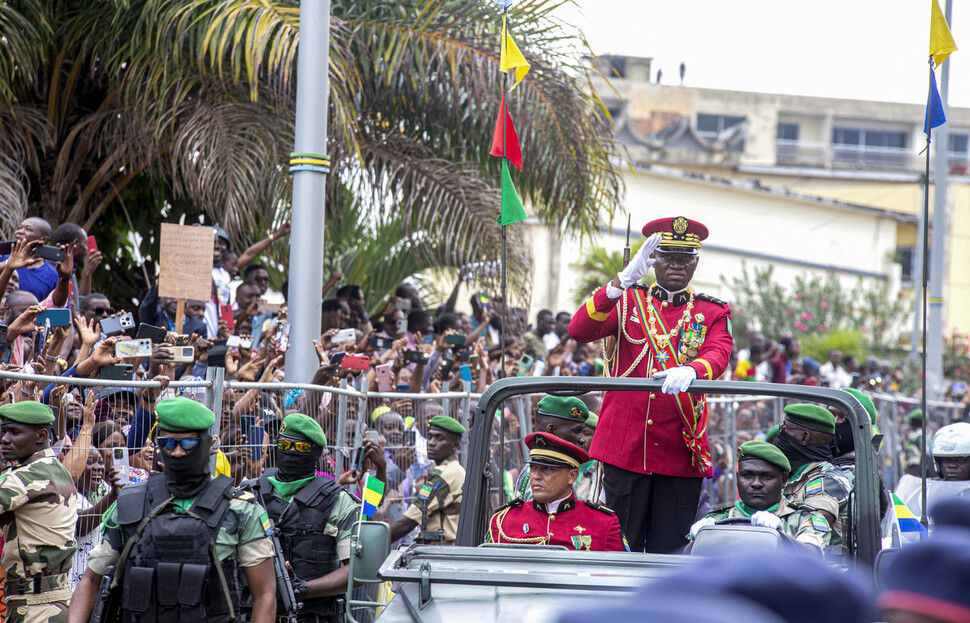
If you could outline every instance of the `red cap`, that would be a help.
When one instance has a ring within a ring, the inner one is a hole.
[[[649,222],[642,229],[643,236],[647,237],[654,233],[661,233],[661,241],[660,246],[661,250],[673,252],[694,252],[701,247],[701,241],[705,240],[709,234],[707,227],[700,223],[681,216],[657,219]]]
[[[579,468],[581,464],[589,461],[589,455],[584,449],[549,433],[541,432],[535,432],[526,436],[525,443],[530,450],[528,463],[559,467]]]

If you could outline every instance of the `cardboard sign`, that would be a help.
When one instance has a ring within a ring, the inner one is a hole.
[[[181,226],[176,224],[161,223],[158,291],[159,296],[179,299],[209,301],[212,295],[212,261],[215,229],[206,227]]]

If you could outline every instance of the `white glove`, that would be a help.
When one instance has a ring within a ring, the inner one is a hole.
[[[751,517],[751,525],[756,526],[769,528],[781,531],[783,527],[780,518],[774,514],[766,511],[756,511]]]
[[[696,371],[692,366],[680,366],[657,372],[653,376],[653,378],[665,378],[664,382],[662,386],[662,392],[668,394],[677,394],[686,390],[689,386],[691,382],[697,378]]]
[[[695,539],[699,530],[704,526],[715,525],[716,522],[714,518],[710,517],[705,517],[700,520],[696,522],[691,526],[690,531],[691,539]]]
[[[648,237],[630,263],[617,274],[621,287],[625,290],[635,283],[639,282],[656,261],[649,256],[659,247],[661,240],[661,234],[655,233]]]

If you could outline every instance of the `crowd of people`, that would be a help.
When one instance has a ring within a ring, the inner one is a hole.
[[[47,542],[21,537],[4,551],[6,620],[18,620],[15,606],[34,593],[48,594],[49,600],[27,600],[54,618],[63,616],[73,592],[72,621],[88,620],[102,578],[122,571],[133,593],[159,591],[157,598],[120,603],[123,612],[229,620],[242,608],[256,621],[277,615],[269,604],[275,585],[266,518],[279,526],[296,594],[307,602],[306,620],[339,620],[351,531],[369,477],[383,483],[383,496],[369,514],[388,523],[393,545],[428,542],[455,544],[465,472],[459,459],[470,425],[491,425],[493,489],[488,505],[494,512],[487,541],[562,545],[572,548],[668,552],[690,549],[705,526],[737,516],[782,532],[811,549],[837,556],[849,550],[844,533],[854,478],[854,449],[844,413],[810,404],[788,404],[776,430],[766,403],[746,402],[730,414],[685,392],[693,379],[737,379],[846,388],[877,424],[871,394],[896,391],[897,372],[879,361],[856,362],[834,350],[823,365],[801,356],[797,337],[770,340],[751,332],[745,349],[735,347],[728,303],[687,290],[707,228],[682,218],[656,220],[643,228],[648,240],[632,263],[575,312],[539,310],[532,325],[524,308],[509,306],[495,293],[473,293],[464,312],[459,305],[462,277],[445,302],[429,306],[413,283],[403,283],[369,316],[361,287],[333,272],[321,291],[321,332],[314,344],[320,364],[310,384],[377,393],[364,400],[341,400],[331,392],[272,388],[287,380],[285,358],[289,342],[285,282],[277,304],[259,256],[290,233],[289,223],[236,255],[225,232],[215,227],[211,300],[179,303],[150,288],[134,310],[91,289],[93,274],[105,260],[82,227],[32,217],[21,224],[0,269],[3,315],[2,370],[64,377],[54,384],[29,377],[4,379],[0,411],[3,464],[27,492],[0,487],[0,508],[6,513],[20,507],[19,530],[33,520],[25,505],[54,503],[59,509]],[[450,391],[482,392],[498,378],[517,376],[601,376],[605,374],[662,378],[660,392],[591,394],[577,398],[530,396],[527,422],[508,406],[491,422],[470,422],[455,402],[435,396]],[[140,521],[163,509],[170,498],[188,501],[134,549],[126,547]],[[215,413],[204,407],[202,381],[210,367],[224,367],[227,384]],[[919,464],[918,412],[904,419],[908,468]],[[539,525],[558,513],[577,521],[577,534],[558,534]],[[178,587],[199,577],[198,594],[168,603],[162,587]],[[210,538],[219,565],[178,541],[188,532],[202,545]],[[72,379],[153,380],[152,388],[78,383]],[[715,437],[731,417],[741,434],[736,448]],[[970,478],[970,449],[950,479]],[[647,289],[638,282],[653,266],[658,283]],[[219,566],[230,558],[240,563],[243,574]],[[260,382],[256,389],[235,389],[232,382]],[[51,483],[46,489],[26,487],[40,477]],[[206,526],[184,523],[183,512]],[[142,351],[128,343],[149,340]],[[890,500],[881,492],[881,514]]]

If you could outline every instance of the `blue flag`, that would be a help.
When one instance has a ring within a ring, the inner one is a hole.
[[[935,74],[931,74],[931,87],[926,112],[924,119],[924,133],[928,134],[930,129],[943,125],[946,121],[943,104],[938,90],[935,78]]]

